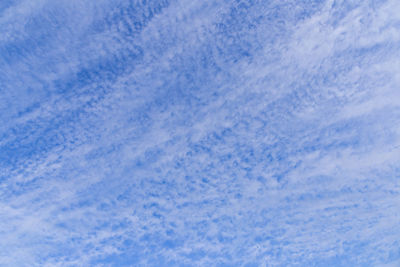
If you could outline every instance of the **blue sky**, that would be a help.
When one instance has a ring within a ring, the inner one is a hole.
[[[400,2],[395,0],[329,0],[324,1],[266,0],[210,0],[200,1],[178,0],[1,0],[0,5],[0,266],[400,266]]]

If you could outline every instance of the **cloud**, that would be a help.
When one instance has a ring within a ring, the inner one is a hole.
[[[0,7],[0,62],[1,108],[0,147],[0,264],[14,266],[188,266],[196,265],[281,266],[295,265],[336,266],[370,266],[395,264],[399,258],[397,237],[399,232],[397,211],[399,207],[398,166],[399,150],[398,65],[398,4],[394,1],[373,2],[317,1],[236,1],[103,1],[88,1],[15,1]]]

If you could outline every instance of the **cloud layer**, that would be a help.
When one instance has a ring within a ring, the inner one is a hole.
[[[394,0],[376,1],[256,1],[175,1],[5,0],[0,5],[0,265],[10,266],[397,266],[400,262],[400,163],[400,54],[400,3]]]

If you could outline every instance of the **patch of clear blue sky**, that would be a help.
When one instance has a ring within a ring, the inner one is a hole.
[[[15,0],[0,3],[0,266],[398,266],[400,261],[399,191],[400,115],[399,69],[400,3],[394,0],[376,1],[255,1],[167,1]]]

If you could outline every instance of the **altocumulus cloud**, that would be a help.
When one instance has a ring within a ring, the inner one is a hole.
[[[0,266],[400,266],[400,89],[400,2],[396,0],[306,0],[239,0],[235,1],[143,0],[1,0],[0,8]]]

